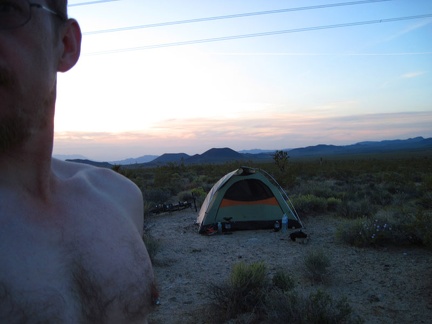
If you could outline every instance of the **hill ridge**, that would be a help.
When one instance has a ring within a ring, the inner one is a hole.
[[[279,151],[286,151],[290,158],[303,158],[360,155],[371,154],[424,151],[432,153],[432,138],[415,137],[403,140],[398,139],[394,140],[372,141],[367,141],[346,145],[319,144],[315,145],[292,149],[282,149]],[[171,163],[198,164],[208,163],[215,164],[236,161],[271,161],[273,155],[276,150],[262,150],[254,149],[254,153],[241,153],[227,147],[222,148],[212,148],[201,154],[189,155],[185,153],[165,153],[148,162],[131,164],[125,164],[125,166],[147,167],[151,167],[163,165]],[[66,161],[72,161],[107,167],[122,163],[99,162],[96,162],[85,159],[69,159]]]

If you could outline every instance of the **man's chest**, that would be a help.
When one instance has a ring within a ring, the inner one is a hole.
[[[140,321],[146,313],[150,304],[151,267],[142,241],[136,233],[128,230],[128,225],[116,224],[104,224],[109,228],[116,225],[116,230],[99,227],[90,220],[88,224],[90,228],[85,228],[72,224],[68,227],[30,229],[16,224],[9,224],[9,232],[2,231],[0,238],[0,321],[16,319],[23,323],[30,322],[88,323],[131,322]]]

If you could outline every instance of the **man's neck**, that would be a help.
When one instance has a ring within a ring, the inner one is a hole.
[[[33,137],[21,146],[0,155],[0,188],[14,189],[30,195],[34,197],[45,201],[48,200],[52,192],[53,175],[51,167],[52,141],[52,136],[42,136]]]

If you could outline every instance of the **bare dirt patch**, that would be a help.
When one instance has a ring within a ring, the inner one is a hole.
[[[286,234],[269,230],[239,231],[229,235],[204,236],[197,233],[196,219],[197,213],[190,210],[178,212],[153,216],[147,219],[149,233],[160,242],[160,249],[155,258],[154,268],[161,296],[161,305],[157,307],[149,319],[149,323],[205,323],[209,321],[204,306],[210,303],[208,287],[209,283],[217,283],[227,279],[234,264],[242,261],[248,263],[264,261],[271,273],[281,269],[291,272],[297,283],[296,289],[305,293],[322,289],[336,299],[346,296],[354,312],[367,323],[430,323],[432,316],[432,252],[421,248],[354,248],[337,241],[335,237],[335,232],[340,220],[327,216],[321,216],[302,219],[309,237],[308,244],[293,243]],[[304,258],[307,252],[316,249],[323,249],[328,255],[331,261],[330,274],[326,283],[315,285],[305,278],[303,266]]]

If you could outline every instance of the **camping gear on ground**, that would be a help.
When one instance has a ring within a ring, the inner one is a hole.
[[[302,244],[307,243],[308,237],[308,235],[301,230],[297,231],[296,231],[290,234],[290,239],[295,242],[302,243]]]
[[[218,234],[222,234],[222,223],[220,222],[218,222]]]
[[[282,218],[282,233],[286,233],[287,232],[288,224],[288,218],[286,214],[284,214]]]
[[[209,192],[204,201],[200,210],[197,220],[199,227],[199,233],[205,233],[210,229],[217,229],[218,222],[221,222],[225,231],[228,225],[230,230],[265,229],[275,229],[275,223],[282,220],[284,214],[288,222],[289,228],[294,228],[298,229],[303,227],[299,218],[286,193],[268,173],[260,169],[246,167],[242,167],[227,174],[218,181]]]

